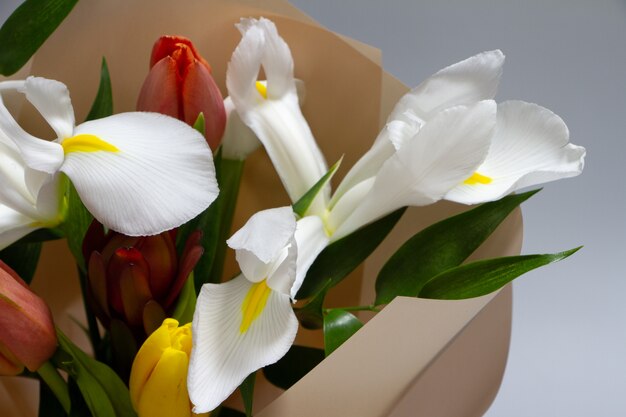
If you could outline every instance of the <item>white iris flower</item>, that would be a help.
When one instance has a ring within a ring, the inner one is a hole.
[[[242,271],[240,275],[224,284],[203,284],[197,303],[192,326],[193,347],[191,355],[188,377],[188,391],[196,413],[211,411],[218,406],[238,387],[249,374],[280,359],[289,349],[296,335],[298,322],[293,310],[291,294],[297,293],[296,273],[298,248],[295,237],[296,231],[295,216],[290,206],[259,212],[252,216],[244,226],[227,241],[228,245],[236,251],[236,258]]]
[[[87,209],[106,227],[127,235],[152,235],[179,226],[202,212],[216,198],[218,190],[211,152],[202,135],[182,122],[164,115],[138,112],[124,113],[88,122],[75,126],[74,114],[67,87],[60,82],[42,78],[30,77],[23,81],[8,81],[0,83],[0,91],[17,90],[25,95],[56,133],[56,139],[51,141],[36,138],[23,130],[0,100],[0,176],[12,179],[0,194],[0,243],[6,245],[28,232],[24,225],[28,219],[33,220],[27,225],[31,229],[52,226],[61,220],[57,175],[62,171],[70,178]],[[12,228],[5,225],[12,223],[17,226]],[[23,197],[20,205],[17,196]]]
[[[328,170],[325,160],[299,107],[296,81],[293,74],[293,60],[288,46],[278,34],[275,25],[267,19],[243,19],[237,26],[242,34],[242,39],[233,54],[228,66],[226,82],[230,97],[240,118],[256,135],[267,151],[292,201],[296,201],[306,193]],[[312,205],[322,210],[328,200],[330,190],[327,186]],[[262,66],[267,79],[265,84],[256,80]]]

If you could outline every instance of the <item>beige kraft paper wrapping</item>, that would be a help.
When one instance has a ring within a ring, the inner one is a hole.
[[[306,82],[306,99],[302,110],[330,165],[345,155],[338,179],[369,148],[388,112],[407,88],[381,69],[379,50],[329,32],[283,0],[187,0],[179,3],[168,0],[87,0],[79,2],[68,18],[39,51],[21,76],[32,74],[60,80],[69,86],[77,120],[83,120],[97,91],[101,56],[107,59],[113,84],[115,112],[132,111],[147,70],[152,43],[162,34],[188,35],[213,68],[213,74],[224,95],[226,65],[240,37],[233,25],[240,17],[263,16],[273,19],[294,54],[296,76]],[[255,408],[257,417],[380,417],[384,416],[467,417],[481,416],[496,396],[508,353],[511,317],[511,291],[508,287],[497,294],[464,301],[441,301],[397,298],[345,344],[285,393],[262,380],[256,387]],[[86,347],[88,341],[73,319],[85,322],[77,279],[70,255],[63,242],[46,243],[33,285],[52,307],[56,323],[76,342]],[[411,235],[433,222],[467,208],[444,202],[432,206],[409,209],[393,232],[363,267],[330,293],[329,305],[356,305],[373,301],[375,276],[386,259]],[[233,229],[239,228],[252,213],[290,203],[264,151],[257,151],[247,162]],[[37,416],[38,382],[19,378],[0,378],[0,416]],[[519,254],[522,234],[521,214],[518,209],[472,257],[477,258]],[[52,137],[31,108],[21,107],[20,122],[41,137]],[[297,343],[320,347],[321,332],[299,331]],[[236,269],[231,257],[225,276],[230,276]]]

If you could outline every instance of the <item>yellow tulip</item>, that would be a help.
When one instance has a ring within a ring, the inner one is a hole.
[[[191,405],[187,390],[187,376],[189,360],[192,344],[191,323],[179,327],[178,321],[169,318],[164,320],[163,324],[149,336],[140,349],[136,356],[132,367],[129,385],[132,403],[139,417],[187,417],[196,416],[191,411]]]

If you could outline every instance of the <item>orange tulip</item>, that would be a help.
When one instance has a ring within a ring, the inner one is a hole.
[[[34,372],[54,354],[57,344],[57,339],[51,313],[45,302],[31,291],[27,284],[7,265],[0,261],[0,375],[16,375],[22,372],[24,367]]]
[[[157,112],[177,118],[193,126],[200,112],[204,113],[205,121],[205,137],[211,149],[215,150],[219,144],[225,128],[226,118],[222,96],[211,74],[211,67],[199,54],[190,40],[180,36],[163,36],[155,42],[152,52],[150,63],[150,71],[142,87],[137,104],[137,110]]]

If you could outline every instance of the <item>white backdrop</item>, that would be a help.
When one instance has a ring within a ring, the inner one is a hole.
[[[291,0],[298,6],[330,29],[383,49],[384,68],[412,87],[438,69],[482,51],[499,48],[508,56],[498,100],[517,99],[539,103],[562,116],[570,128],[572,142],[588,148],[587,165],[583,176],[547,185],[542,192],[524,205],[525,229],[524,253],[555,252],[582,245],[586,247],[564,262],[527,274],[514,284],[513,332],[510,356],[501,390],[486,416],[527,417],[614,417],[626,415],[626,279],[623,259],[626,255],[626,167],[626,139],[623,126],[626,119],[626,0],[527,0],[523,2],[510,0],[440,0],[436,2],[409,0]],[[21,2],[20,0],[0,0],[0,22]]]

